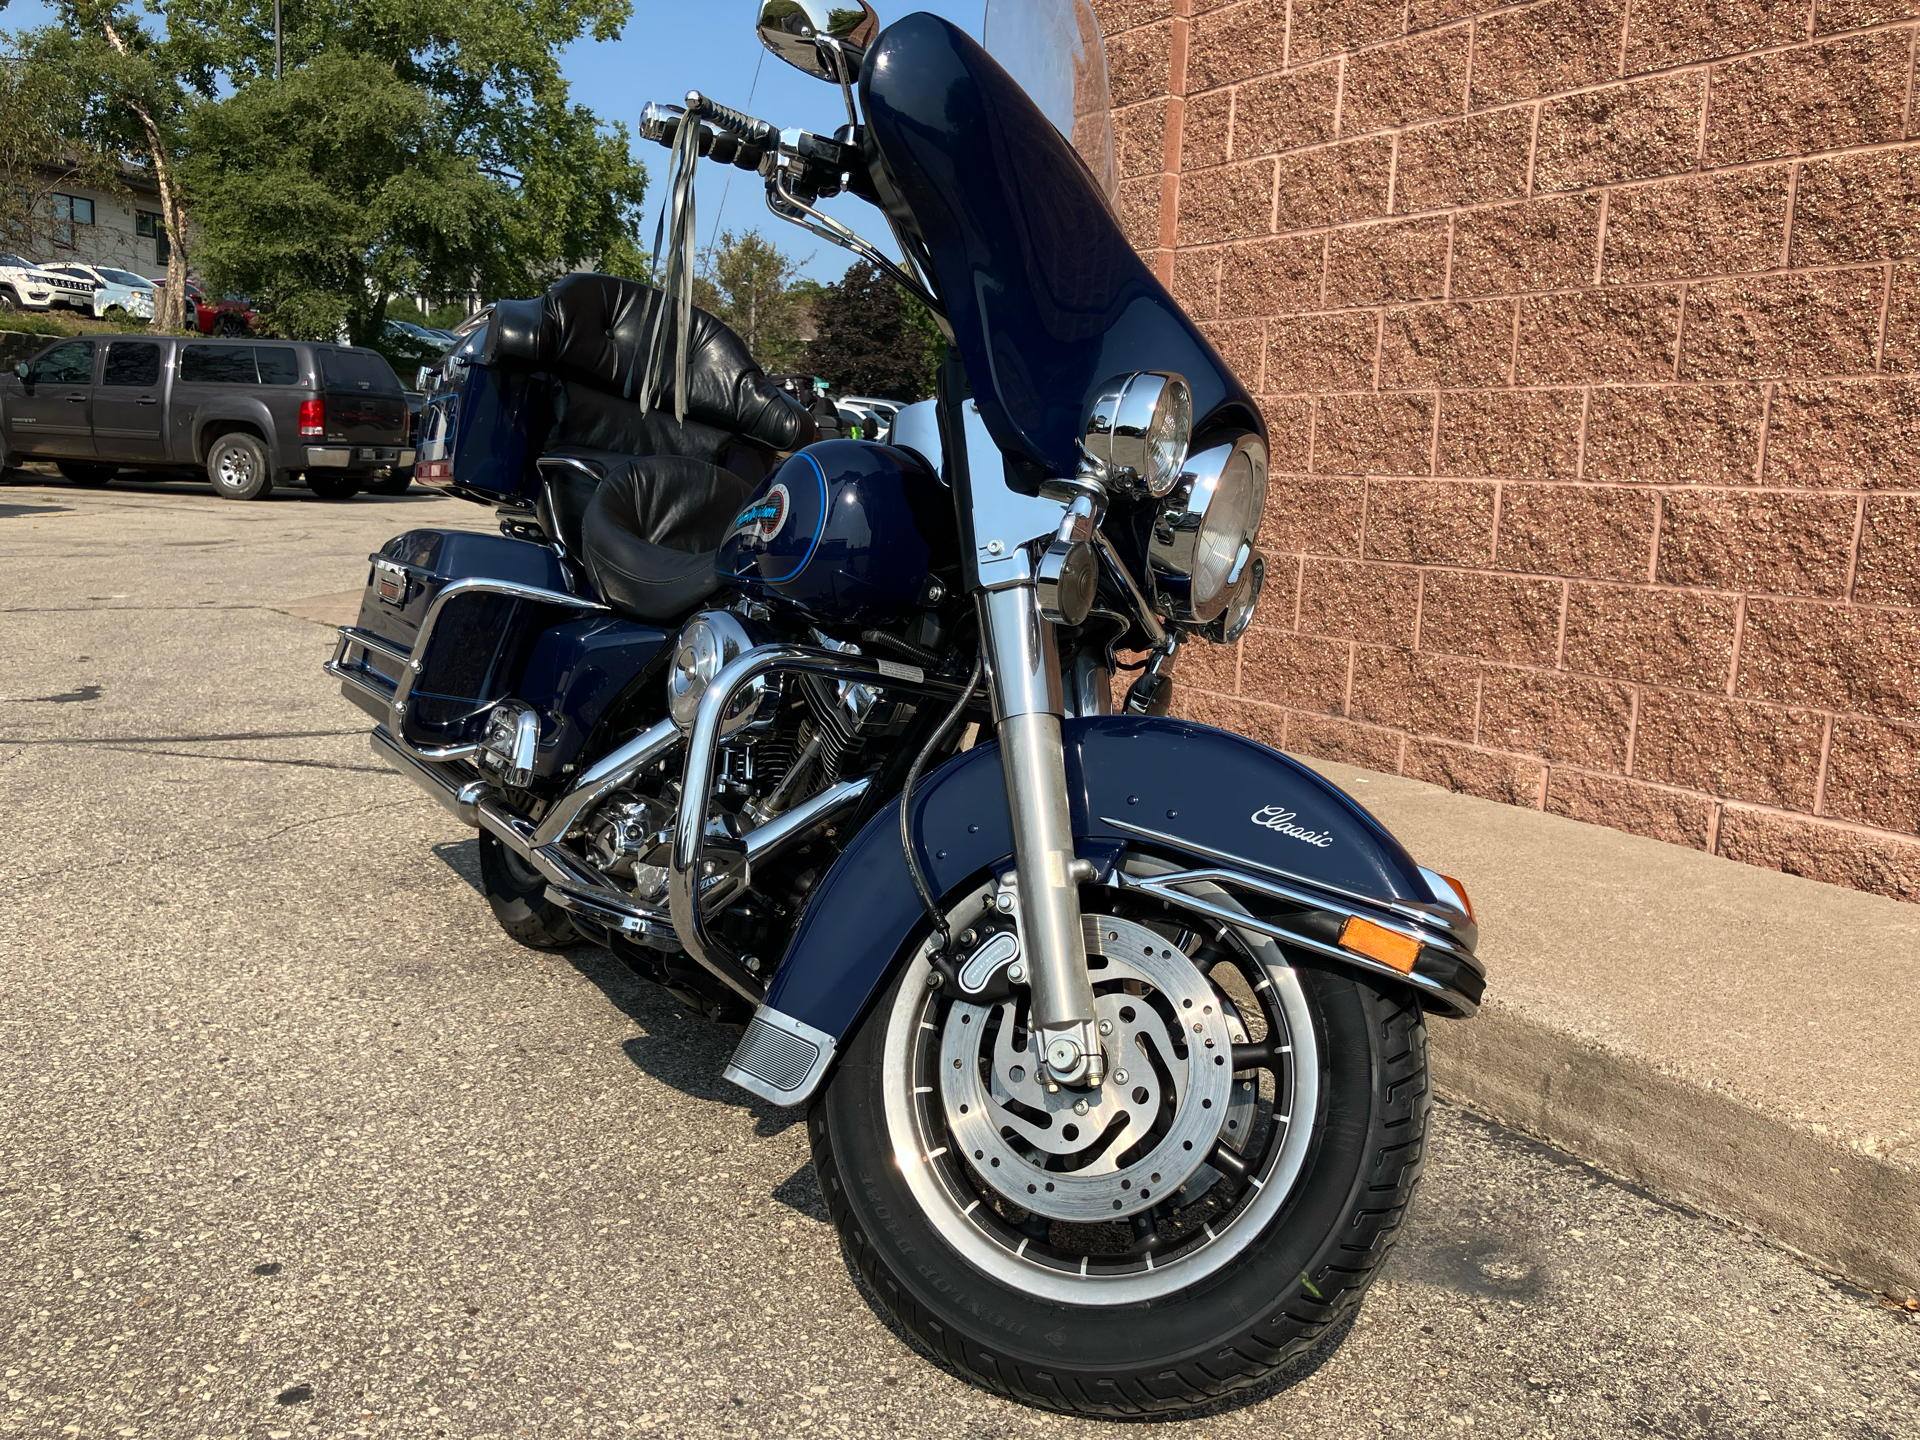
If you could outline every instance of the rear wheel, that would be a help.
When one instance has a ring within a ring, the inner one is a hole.
[[[808,1123],[818,1177],[848,1252],[891,1313],[927,1345],[983,1386],[1045,1408],[1095,1415],[1166,1415],[1190,1409],[1268,1377],[1351,1313],[1390,1247],[1421,1170],[1428,1100],[1424,1022],[1412,996],[1290,959],[1265,937],[1202,924],[1112,891],[1085,890],[1097,1006],[1109,1072],[1100,1091],[1045,1090],[1026,1041],[1025,994],[979,1006],[929,987],[930,964],[917,954],[860,1029]],[[983,889],[953,912],[955,932],[981,920]],[[1195,886],[1212,904],[1233,904],[1221,891]]]
[[[62,476],[75,485],[87,488],[97,488],[107,485],[119,470],[115,465],[75,461],[57,461],[56,465]]]
[[[224,337],[234,338],[245,337],[249,332],[245,318],[235,313],[222,313],[217,324],[218,333]]]
[[[236,432],[219,437],[209,450],[206,465],[207,476],[217,493],[226,498],[238,500],[253,500],[265,497],[273,489],[273,473],[265,446],[259,438],[246,433]]]
[[[479,837],[479,857],[484,895],[503,930],[520,944],[539,949],[561,949],[584,943],[564,910],[545,899],[546,880],[491,832],[481,830]]]
[[[358,480],[342,476],[320,475],[309,472],[306,479],[307,486],[314,495],[320,499],[330,501],[342,501],[350,499],[359,494],[362,487]]]

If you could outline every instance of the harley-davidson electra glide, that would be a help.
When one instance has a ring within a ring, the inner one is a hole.
[[[1391,1244],[1421,1170],[1429,1101],[1425,1015],[1471,1016],[1485,987],[1465,888],[1417,863],[1375,819],[1307,768],[1250,740],[1166,715],[1174,659],[1184,645],[1233,643],[1256,613],[1264,565],[1255,547],[1269,463],[1259,408],[1123,237],[1112,210],[1104,57],[1084,0],[995,0],[982,44],[927,13],[889,25],[842,0],[765,0],[759,35],[778,56],[839,87],[849,123],[831,135],[782,130],[700,96],[647,110],[642,133],[673,148],[662,289],[577,274],[536,300],[504,302],[453,367],[439,484],[501,509],[503,535],[417,529],[375,555],[366,600],[328,667],[376,721],[375,750],[477,830],[485,891],[507,933],[533,947],[598,942],[716,1020],[745,1024],[725,1076],[767,1103],[805,1107],[818,1180],[850,1257],[897,1320],[958,1371],[1034,1405],[1098,1414],[1176,1413],[1262,1379],[1352,1312]],[[689,296],[694,172],[701,157],[761,174],[772,210],[877,261],[935,312],[950,341],[937,396],[901,410],[887,444],[816,439],[812,421]],[[897,265],[816,207],[844,192],[877,206],[906,258]],[[1120,655],[1146,656],[1116,705]]]

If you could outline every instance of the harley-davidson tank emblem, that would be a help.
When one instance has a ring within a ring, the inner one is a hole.
[[[774,484],[766,495],[750,504],[736,519],[733,534],[763,544],[770,542],[780,533],[791,511],[789,492],[783,484]]]
[[[1252,823],[1320,848],[1329,848],[1333,843],[1333,838],[1329,833],[1297,824],[1297,812],[1278,806],[1264,806],[1250,817]]]

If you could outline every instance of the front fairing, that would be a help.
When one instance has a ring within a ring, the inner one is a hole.
[[[1193,392],[1197,443],[1219,428],[1265,431],[1258,408],[1237,378],[1129,245],[1082,160],[1020,87],[979,44],[945,20],[921,12],[887,28],[867,54],[860,89],[882,183],[924,249],[990,436],[1005,455],[1055,477],[1077,473],[1087,404],[1101,381],[1137,370],[1164,370],[1184,374]]]

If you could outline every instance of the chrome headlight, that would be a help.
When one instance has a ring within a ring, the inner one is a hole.
[[[1149,567],[1174,620],[1202,625],[1220,615],[1247,579],[1266,495],[1267,451],[1259,436],[1245,435],[1192,457],[1180,479],[1180,484],[1155,521],[1148,547]]]
[[[1161,372],[1138,372],[1115,378],[1097,387],[1085,428],[1085,447],[1089,455],[1109,468],[1115,481],[1123,488],[1138,487],[1155,497],[1167,495],[1179,478],[1192,433],[1193,411],[1190,389],[1182,376]]]
[[[738,617],[726,611],[704,611],[690,620],[676,638],[667,681],[670,715],[682,732],[690,732],[706,689],[725,665],[758,643]],[[722,736],[731,736],[762,717],[762,703],[771,693],[763,676],[744,688],[721,725]]]

